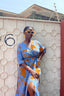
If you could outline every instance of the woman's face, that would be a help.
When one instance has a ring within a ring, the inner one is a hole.
[[[24,33],[26,39],[31,39],[34,33],[34,29],[30,27],[30,28],[27,29]]]

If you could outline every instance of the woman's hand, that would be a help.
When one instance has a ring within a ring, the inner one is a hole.
[[[39,74],[35,71],[33,69],[31,73],[33,77],[38,79],[39,78]]]

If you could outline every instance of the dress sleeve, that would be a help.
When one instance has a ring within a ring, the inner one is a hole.
[[[22,57],[21,49],[20,45],[18,45],[17,50],[17,59],[19,64],[25,63],[24,62],[24,61]]]
[[[40,48],[40,52],[44,52],[43,53],[46,51],[46,47],[41,45],[42,44],[38,41],[39,46]]]

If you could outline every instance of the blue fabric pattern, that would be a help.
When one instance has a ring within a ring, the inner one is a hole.
[[[33,82],[35,89],[35,96],[39,96],[39,86],[40,82],[41,68],[39,66],[39,59],[37,57],[39,53],[43,51],[44,53],[45,51],[45,47],[41,45],[41,43],[39,41],[35,40],[31,40],[29,48],[28,46],[27,48],[26,43],[23,42],[18,45],[17,50],[17,57],[18,63],[19,65],[23,63],[27,64],[29,66],[39,74],[39,78],[38,79],[33,77],[31,74],[32,73],[28,73],[30,72],[26,70],[23,66],[19,66],[18,70],[17,83],[16,96],[30,96],[28,90],[28,84],[31,82]]]

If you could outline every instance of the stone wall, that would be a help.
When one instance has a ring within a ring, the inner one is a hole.
[[[35,34],[32,39],[36,39],[40,41],[42,45],[45,45],[47,49],[46,52],[46,53],[43,57],[40,65],[42,74],[41,74],[40,91],[40,96],[60,96],[60,22],[54,22],[39,20],[35,20],[25,19],[6,17],[0,17],[0,96],[15,96],[15,95],[17,80],[18,67],[17,56],[16,52],[17,50],[17,45],[24,40],[23,30],[25,26],[29,25],[33,27],[34,27],[35,31]],[[9,45],[11,46],[8,46]]]

